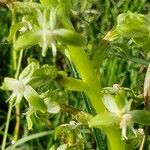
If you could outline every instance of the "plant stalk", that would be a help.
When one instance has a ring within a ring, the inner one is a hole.
[[[98,113],[102,113],[105,111],[105,107],[103,103],[102,102],[102,96],[101,92],[102,88],[101,85],[100,80],[96,74],[94,69],[86,53],[83,48],[79,47],[72,46],[68,46],[68,52],[71,60],[75,66],[79,74],[82,79],[87,85],[87,89],[85,92],[86,94],[89,98],[92,105],[96,111]],[[112,150],[125,150],[125,144],[121,139],[121,130],[116,128],[105,128],[104,130],[107,136],[109,144],[109,149]]]
[[[108,147],[109,150],[126,150],[125,142],[121,139],[121,133],[119,128],[115,127],[111,127],[109,128],[105,128],[104,130],[106,134],[108,141],[109,144]]]
[[[2,143],[2,147],[1,150],[5,150],[6,140],[7,140],[7,136],[9,125],[11,115],[12,107],[12,103],[9,103],[9,106],[7,115],[7,119],[5,129]]]
[[[105,111],[105,109],[104,105],[101,100],[102,98],[102,96],[100,92],[102,89],[100,82],[100,81],[93,68],[90,61],[87,56],[84,50],[80,47],[68,46],[68,50],[71,60],[75,66],[79,74],[82,79],[87,85],[87,90],[85,92],[89,98],[91,102],[92,106],[93,106],[97,113],[101,113]]]
[[[13,144],[14,143],[18,140],[20,125],[20,104],[18,104],[18,106],[17,104],[15,108],[16,110],[16,122],[14,132]],[[15,78],[18,79],[20,71],[22,58],[23,56],[23,48],[20,52],[18,60],[17,70],[16,71]]]

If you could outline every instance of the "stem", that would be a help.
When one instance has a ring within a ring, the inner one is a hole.
[[[121,133],[119,128],[112,127],[110,128],[105,128],[104,130],[105,132],[109,143],[108,148],[110,150],[126,150],[125,142],[122,140],[121,139]]]
[[[16,61],[17,56],[16,55],[16,51],[14,51],[13,47],[12,50],[12,58],[13,70],[16,70],[17,66]],[[13,10],[11,11],[12,15],[12,25],[14,25],[16,21],[15,11]],[[13,36],[13,42],[12,40],[13,44],[16,40],[16,35]]]
[[[142,141],[140,145],[139,150],[143,150],[144,149],[145,141],[145,136],[144,134]]]
[[[20,124],[20,104],[18,104],[18,106],[17,104],[15,108],[16,110],[16,122],[14,132],[14,137],[12,142],[15,143],[18,139]],[[21,63],[23,55],[23,48],[20,52],[18,60],[18,64],[15,76],[16,79],[18,79],[21,66]]]
[[[18,79],[21,66],[21,63],[23,55],[23,48],[20,52],[19,56],[18,61],[17,69],[15,75],[15,79]]]
[[[85,92],[88,96],[90,100],[92,105],[96,111],[97,113],[101,113],[105,111],[105,107],[101,100],[102,98],[102,94],[100,93],[102,89],[101,85],[100,80],[96,74],[91,63],[86,54],[84,50],[80,47],[68,46],[68,52],[72,61],[74,64],[83,81],[87,84],[87,89]],[[105,128],[104,130],[107,136],[109,144],[109,149],[112,150],[125,150],[125,144],[122,140],[121,142],[121,133],[120,129],[114,128]]]
[[[7,115],[7,119],[4,133],[2,144],[2,149],[0,150],[5,150],[6,141],[8,132],[9,125],[10,119],[12,108],[12,102],[11,104],[10,102],[8,111]]]
[[[12,144],[16,143],[16,142],[18,139],[19,132],[20,124],[20,105],[19,104],[15,107],[16,111],[16,122],[14,132],[14,137],[12,143]]]
[[[10,120],[11,113],[13,105],[12,107],[12,102],[11,104],[10,102],[9,107],[7,115],[7,120],[5,128],[3,140],[2,145],[2,150],[6,149],[5,148],[6,142],[8,131]],[[19,105],[17,106],[16,107],[16,122],[14,134],[14,140],[11,142],[15,143],[17,141],[19,133],[20,119],[19,114],[20,116],[20,105]],[[21,50],[20,53],[19,57],[18,64],[15,76],[16,80],[18,78],[21,64],[21,62],[23,54],[23,50]]]
[[[88,96],[90,100],[92,105],[96,111],[97,113],[101,113],[105,111],[105,109],[104,105],[101,100],[102,98],[102,96],[100,92],[102,90],[101,85],[99,79],[94,70],[89,59],[88,58],[84,50],[80,47],[78,47],[68,46],[68,51],[72,61],[74,64],[82,79],[87,85],[87,90],[85,92]]]
[[[107,149],[106,142],[106,141],[103,134],[102,133],[100,129],[98,129],[94,128],[93,131],[93,132],[97,146],[97,150],[105,150]],[[92,115],[96,113],[92,111],[94,110],[91,108],[91,104],[88,100],[84,92],[79,93],[81,94],[82,99],[83,99],[86,106],[86,108],[89,114],[93,114]],[[73,64],[69,61],[71,68],[73,72],[74,77],[78,79],[79,79],[79,75],[75,68]]]

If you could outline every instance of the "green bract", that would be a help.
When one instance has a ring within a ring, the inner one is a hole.
[[[25,98],[29,103],[32,107],[42,112],[46,112],[47,111],[47,107],[45,103],[44,102],[44,101],[38,94],[31,86],[27,85],[25,88],[25,90],[23,94]]]
[[[117,114],[110,112],[104,112],[106,113],[99,114],[97,115],[88,122],[89,126],[92,127],[101,128],[105,127],[109,127],[113,126],[118,125],[120,120],[119,116],[117,116]]]

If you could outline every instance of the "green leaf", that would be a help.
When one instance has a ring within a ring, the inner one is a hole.
[[[65,7],[64,11],[65,10],[67,14],[70,13],[71,9],[73,9],[73,0],[59,0],[59,3],[64,9]],[[62,5],[63,5],[64,6],[62,6]]]
[[[25,48],[29,48],[37,44],[41,41],[41,33],[39,32],[29,32],[25,33],[17,39],[15,43],[14,44],[14,49],[16,50],[20,50]]]
[[[51,5],[52,1],[53,0],[40,0],[41,4],[45,7],[50,7],[52,4]]]
[[[88,123],[90,127],[94,127],[99,128],[108,127],[116,125],[118,125],[120,120],[119,116],[118,116],[114,113],[109,112],[105,112],[101,114],[99,114],[97,115],[90,120],[89,121]]]
[[[57,76],[57,71],[56,67],[47,65],[45,65],[35,71],[33,75],[34,76],[42,77],[45,76],[49,76],[49,78],[55,79]]]
[[[37,110],[38,110],[44,113],[45,112],[47,111],[47,107],[45,103],[44,102],[44,101],[38,94],[31,86],[27,85],[25,88],[24,94],[23,92],[25,98],[31,106]]]
[[[149,111],[141,110],[134,110],[127,113],[131,114],[134,122],[139,124],[146,125],[150,125],[150,112]]]
[[[54,36],[56,39],[61,41],[65,43],[65,44],[77,46],[85,46],[86,41],[84,37],[77,33],[73,31],[65,29],[58,29],[53,31]]]

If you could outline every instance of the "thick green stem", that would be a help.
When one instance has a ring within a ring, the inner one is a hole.
[[[106,134],[108,141],[109,145],[108,146],[109,150],[126,150],[125,142],[122,140],[121,139],[121,133],[119,128],[111,127],[109,128],[105,128],[104,130]]]
[[[96,74],[92,65],[85,51],[80,47],[68,46],[68,52],[71,60],[75,66],[82,79],[87,85],[87,89],[85,92],[89,98],[92,105],[95,109],[97,113],[101,113],[105,111],[105,107],[103,103],[102,102],[102,97],[101,92],[102,88],[101,85],[100,80]],[[116,128],[105,128],[104,130],[107,136],[109,144],[109,149],[112,150],[125,150],[125,144],[121,139],[121,133],[120,129]]]
[[[102,96],[100,92],[102,88],[101,89],[101,85],[99,79],[94,70],[89,59],[88,58],[84,50],[80,47],[78,47],[68,46],[68,51],[71,58],[71,60],[74,64],[82,79],[87,85],[87,90],[85,91],[88,96],[90,100],[92,105],[96,111],[97,113],[101,113],[105,111],[105,108],[101,100]]]

